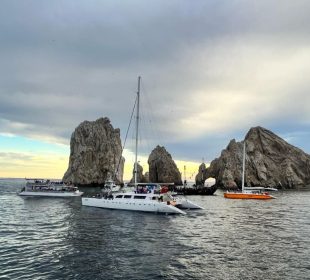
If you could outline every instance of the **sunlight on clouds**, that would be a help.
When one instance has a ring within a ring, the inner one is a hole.
[[[6,137],[11,138],[15,137],[15,134],[11,133],[0,133],[0,136],[2,136]]]
[[[125,158],[124,173],[123,177],[124,181],[129,181],[133,177],[133,173],[135,158],[135,154],[129,150],[128,149],[124,149],[123,156]],[[145,172],[148,172],[148,162],[147,164],[148,157],[144,156],[138,156],[138,163],[142,166],[143,170],[143,174],[145,174]]]
[[[195,181],[195,177],[197,174],[201,163],[195,162],[185,161],[179,160],[175,160],[176,164],[180,172],[181,172],[183,182],[185,179],[189,182],[193,182]],[[206,164],[207,168],[209,165],[210,164]],[[185,171],[184,169],[185,166]]]
[[[283,45],[281,41],[266,42],[263,37],[254,39],[245,37],[230,41],[225,38],[206,45],[199,45],[194,52],[190,50],[187,54],[192,59],[185,59],[193,69],[198,69],[202,71],[197,73],[197,84],[187,96],[179,101],[184,105],[176,104],[173,110],[179,109],[179,113],[175,113],[173,121],[169,124],[165,123],[167,133],[171,135],[171,139],[191,139],[207,134],[215,134],[248,128],[262,123],[267,124],[277,120],[283,120],[291,115],[303,122],[310,119],[309,101],[310,98],[306,90],[308,86],[306,77],[310,76],[310,63],[304,63],[310,60],[310,48],[305,46]]]
[[[31,133],[27,136],[29,137],[36,140],[43,142],[48,143],[62,147],[67,147],[70,141],[70,140],[52,135],[48,134],[41,134],[37,132],[38,133]]]
[[[68,158],[54,153],[46,154],[27,153],[5,152],[0,152],[0,177],[22,178],[26,177],[55,178],[59,179],[63,177],[63,175],[67,168],[68,164]]]
[[[0,136],[11,137],[17,137],[21,135],[26,138],[26,137],[30,139],[37,140],[39,141],[62,146],[67,145],[69,143],[68,139],[61,137],[52,134],[48,126],[44,126],[44,128],[30,124],[22,123],[8,120],[0,118],[0,129],[1,131]]]
[[[0,119],[0,125],[1,131],[2,129],[1,135],[9,134],[10,135],[14,135],[16,131],[17,132],[29,129],[32,126],[24,123],[14,121],[1,118]]]

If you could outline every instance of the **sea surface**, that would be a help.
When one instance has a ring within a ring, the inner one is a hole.
[[[267,201],[233,200],[224,199],[222,192],[218,190],[214,196],[191,196],[190,199],[203,206],[205,210],[188,211],[186,216],[152,214],[147,213],[101,209],[82,206],[80,198],[20,198],[16,193],[25,181],[1,179],[0,184],[0,279],[52,279],[78,279],[82,280],[109,279],[264,279],[310,279],[310,192],[304,191],[275,192],[277,199]]]

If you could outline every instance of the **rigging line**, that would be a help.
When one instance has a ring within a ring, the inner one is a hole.
[[[167,147],[170,141],[168,139],[167,132],[163,130],[165,127],[162,123],[164,120],[164,123],[168,123],[169,115],[167,118],[167,113],[160,108],[159,110],[163,111],[163,113],[159,113],[158,109],[157,107],[154,111],[152,104],[153,104],[150,100],[149,96],[147,94],[146,98],[149,104],[150,109],[149,112],[149,125],[151,129],[152,134],[154,135],[154,139],[157,139],[157,143],[154,144]]]
[[[146,105],[149,110],[148,110],[146,115],[147,119],[146,120],[148,123],[148,125],[151,137],[153,138],[151,139],[160,139],[159,135],[156,134],[156,130],[155,130],[152,122],[152,118],[153,120],[155,119],[154,114],[155,111],[153,110],[152,105],[149,98],[147,91],[145,94],[145,100],[147,104],[148,105]]]
[[[141,144],[140,146],[141,148],[142,153],[146,155],[150,154],[151,148],[150,141],[154,141],[155,137],[152,137],[149,132],[150,132],[150,126],[146,123],[149,118],[147,113],[149,112],[150,108],[150,107],[144,102],[148,100],[144,98],[142,100],[140,97],[140,104],[142,104],[140,107],[140,123],[141,127],[139,135],[139,139],[138,139]],[[142,81],[141,86],[143,93],[143,97],[147,97],[147,95],[145,91],[144,83]]]
[[[141,112],[140,117],[141,123],[141,128],[139,138],[140,143],[141,141],[141,145],[143,152],[143,153],[148,154],[150,153],[150,141],[155,138],[152,138],[152,135],[149,135],[149,131],[145,116],[147,111],[144,108],[144,106],[141,106]]]
[[[152,144],[153,146],[156,142],[155,143],[154,139],[160,140],[159,139],[163,140],[164,136],[160,135],[160,130],[158,124],[156,125],[154,125],[155,116],[154,112],[156,112],[153,108],[152,103],[150,100],[149,95],[147,90],[144,86],[144,84],[142,84],[146,105],[145,107],[148,108],[145,115],[146,115],[146,125],[149,129],[150,135],[152,140]]]
[[[135,108],[137,104],[137,96],[135,100],[135,101],[131,115],[129,124],[127,129],[125,138],[121,153],[118,163],[118,165],[116,171],[114,175],[114,180],[116,179],[116,175],[118,172],[122,156],[125,146],[127,139],[127,138],[129,131],[132,121],[135,110]]]

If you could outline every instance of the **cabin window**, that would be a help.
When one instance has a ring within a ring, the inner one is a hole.
[[[132,195],[124,195],[124,198],[128,198],[127,199],[132,197],[130,196]]]
[[[114,198],[122,198],[124,196],[122,195],[118,195]]]
[[[134,199],[145,199],[147,197],[145,196],[134,196]]]

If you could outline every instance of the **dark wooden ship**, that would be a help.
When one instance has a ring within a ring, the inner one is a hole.
[[[217,189],[217,186],[213,185],[214,186],[208,186],[196,185],[188,186],[186,183],[182,186],[170,186],[169,188],[170,190],[179,193],[177,194],[190,195],[213,195]]]

